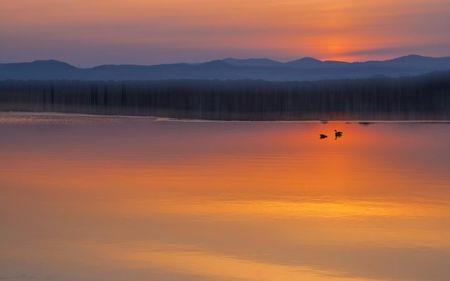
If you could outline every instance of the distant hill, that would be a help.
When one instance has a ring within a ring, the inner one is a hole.
[[[197,79],[242,80],[246,79],[276,81],[309,81],[329,79],[348,79],[378,77],[383,76],[390,77],[413,76],[435,71],[450,70],[450,57],[428,57],[416,55],[410,55],[389,60],[381,61],[353,62],[353,63],[334,61],[323,61],[308,57],[288,62],[281,62],[264,58],[248,59],[238,59],[230,58],[200,63],[190,64],[186,63],[144,66],[145,65],[105,65],[89,68],[79,68],[66,63],[54,60],[43,60],[20,63],[6,63],[0,64],[0,80],[82,80],[112,80],[116,81],[133,80],[159,80],[182,79]]]

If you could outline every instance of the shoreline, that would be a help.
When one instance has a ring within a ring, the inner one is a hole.
[[[363,125],[380,124],[387,124],[391,123],[394,124],[402,123],[419,124],[450,124],[450,120],[393,120],[371,120],[363,119],[359,120],[345,119],[323,120],[247,120],[232,120],[210,119],[196,119],[182,118],[138,115],[104,114],[92,114],[84,113],[66,112],[48,111],[44,112],[40,111],[0,111],[0,116],[10,115],[11,116],[23,116],[58,117],[74,117],[97,118],[101,119],[108,118],[133,119],[139,119],[150,120],[160,122],[176,122],[199,123],[203,122],[220,123],[266,123],[319,123],[323,124],[332,123],[342,123]]]

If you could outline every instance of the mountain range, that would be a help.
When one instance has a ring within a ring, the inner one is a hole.
[[[103,65],[90,68],[81,68],[56,60],[39,60],[31,62],[15,63],[0,63],[0,80],[112,80],[116,81],[135,80],[203,79],[236,80],[250,79],[255,80],[282,81],[308,81],[332,79],[346,79],[367,78],[381,76],[391,77],[412,76],[437,71],[450,70],[450,57],[428,57],[416,55],[409,55],[393,59],[381,61],[352,62],[330,61],[323,61],[308,57],[287,62],[281,62],[265,58],[243,59],[230,58],[199,63],[186,63],[155,65]]]

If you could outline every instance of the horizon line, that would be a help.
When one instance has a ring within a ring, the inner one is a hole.
[[[284,60],[280,60],[268,57],[226,57],[206,60],[195,62],[180,61],[176,62],[160,63],[150,64],[128,63],[109,63],[101,64],[90,66],[82,66],[61,59],[47,58],[41,58],[30,60],[24,61],[20,61],[4,62],[0,61],[0,64],[15,64],[24,63],[47,62],[56,62],[68,64],[77,68],[85,69],[98,67],[101,66],[153,66],[172,65],[183,64],[194,65],[215,62],[230,60],[244,61],[247,60],[266,60],[276,62],[282,64],[291,63],[296,61],[305,60],[314,60],[318,62],[333,62],[353,64],[354,63],[380,62],[384,62],[404,58],[413,57],[430,58],[434,59],[445,58],[450,58],[450,55],[440,56],[430,56],[411,53],[411,54],[402,55],[393,57],[388,57],[381,59],[358,60],[352,61],[341,60],[325,59],[319,59],[315,57],[311,56],[305,56],[294,59]]]

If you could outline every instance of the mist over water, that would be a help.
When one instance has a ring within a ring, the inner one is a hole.
[[[446,123],[421,123],[269,122],[187,122],[135,117],[104,117],[46,114],[1,113],[0,121],[0,280],[109,280],[156,280],[160,281],[187,280],[259,281],[324,280],[391,280],[444,281],[450,279],[450,148],[450,125]],[[343,136],[335,140],[333,130],[343,131]],[[319,139],[320,134],[328,135],[327,139]]]
[[[442,72],[422,76],[393,79],[377,78],[362,80],[333,80],[309,82],[278,82],[243,80],[236,81],[198,80],[128,81],[124,82],[110,81],[0,81],[0,111],[51,112],[112,115],[152,116],[186,119],[267,121],[272,120],[404,120],[450,120],[450,73]]]

